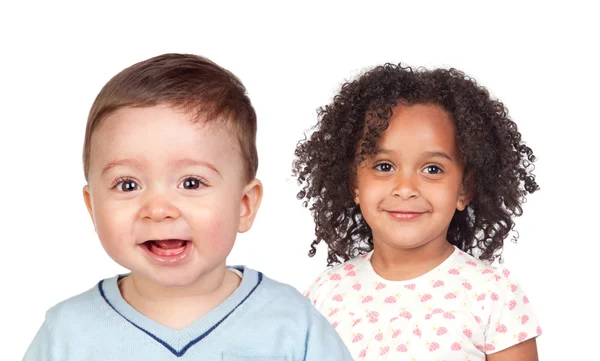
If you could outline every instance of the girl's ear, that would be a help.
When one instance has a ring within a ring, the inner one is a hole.
[[[466,172],[461,185],[461,188],[456,207],[458,211],[462,211],[467,208],[468,204],[472,201],[474,195],[474,191],[475,181],[474,172],[470,171]]]

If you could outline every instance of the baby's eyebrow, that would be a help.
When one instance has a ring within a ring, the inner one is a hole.
[[[220,173],[215,166],[211,163],[206,161],[202,161],[190,158],[184,158],[178,160],[174,162],[175,166],[179,167],[194,166],[201,166],[206,167],[212,170],[218,174],[220,177]]]
[[[108,171],[113,168],[117,166],[129,166],[135,168],[139,168],[137,169],[143,168],[143,164],[140,160],[132,158],[130,159],[123,159],[109,162],[103,169],[101,175],[103,175]]]

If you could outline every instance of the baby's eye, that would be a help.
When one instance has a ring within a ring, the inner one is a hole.
[[[392,165],[388,163],[379,163],[381,164],[377,164],[374,168],[379,171],[384,172],[389,172],[393,170],[394,169]]]
[[[429,165],[424,168],[424,172],[428,174],[439,174],[443,173],[442,169],[439,167],[435,165]]]
[[[206,184],[200,179],[196,177],[186,177],[180,184],[178,187],[179,188],[187,189],[191,190],[200,188],[202,186]]]
[[[115,188],[122,192],[130,192],[132,191],[141,189],[141,187],[134,181],[130,179],[125,179],[116,184]]]

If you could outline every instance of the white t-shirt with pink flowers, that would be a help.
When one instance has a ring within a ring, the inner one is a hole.
[[[374,271],[370,262],[371,252],[329,269],[321,275],[305,293],[336,329],[356,360],[382,361],[387,360],[433,360],[448,361],[455,360],[484,361],[487,354],[500,351],[541,334],[541,329],[527,297],[519,285],[511,276],[508,270],[494,267],[467,254],[456,248],[452,255],[435,269],[415,279],[407,281],[389,281],[382,278]]]

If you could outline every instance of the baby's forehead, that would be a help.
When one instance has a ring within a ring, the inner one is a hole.
[[[104,123],[96,129],[92,137],[91,158],[104,159],[128,155],[143,158],[165,159],[169,156],[178,157],[187,153],[199,155],[205,158],[220,159],[233,156],[237,153],[235,135],[226,122],[220,120],[210,121],[194,118],[188,113],[167,107],[157,107],[135,108],[131,107],[120,109],[106,118]]]

